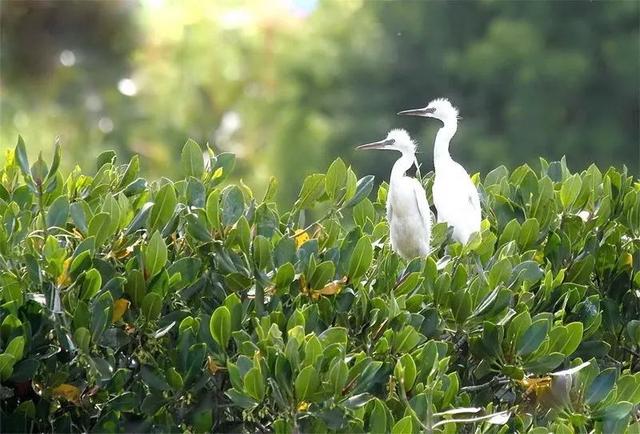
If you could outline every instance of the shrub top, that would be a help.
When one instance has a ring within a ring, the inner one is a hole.
[[[431,255],[406,263],[390,250],[384,209],[388,186],[383,182],[372,199],[373,176],[360,178],[338,158],[325,174],[309,174],[292,209],[282,212],[273,201],[278,182],[272,180],[263,198],[256,198],[246,185],[226,183],[235,161],[232,154],[216,154],[188,140],[181,155],[182,179],[150,182],[138,176],[139,157],[120,165],[112,151],[99,156],[93,176],[76,169],[66,176],[59,172],[60,147],[49,166],[41,157],[30,166],[22,138],[0,172],[0,399],[2,432],[242,432],[532,432],[621,432],[639,428],[640,372],[640,183],[625,171],[611,168],[604,173],[594,166],[572,175],[563,161],[549,163],[541,158],[539,171],[523,165],[510,172],[502,165],[484,177],[474,176],[483,200],[483,230],[465,246],[452,242],[445,224],[434,225]],[[432,174],[424,179],[430,193]]]

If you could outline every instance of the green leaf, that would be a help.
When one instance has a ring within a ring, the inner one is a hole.
[[[143,315],[147,321],[153,321],[158,319],[160,315],[162,307],[162,299],[159,293],[151,292],[146,294],[142,302],[141,311]]]
[[[118,395],[111,399],[105,404],[107,408],[111,409],[112,411],[127,412],[132,412],[139,407],[140,402],[140,398],[135,393],[131,392],[125,392],[119,395]]]
[[[221,181],[227,178],[231,173],[235,165],[235,160],[236,158],[234,154],[227,152],[223,152],[217,156],[216,162],[211,171],[214,175],[214,180],[216,183]]]
[[[102,202],[101,212],[106,213],[110,216],[110,225],[109,229],[110,233],[115,233],[119,227],[121,215],[120,207],[118,203],[111,193],[107,193],[103,198],[103,204]]]
[[[242,192],[239,187],[233,185],[224,189],[222,193],[222,224],[225,226],[230,226],[237,222],[244,211],[244,197]]]
[[[603,400],[609,393],[613,389],[617,375],[616,368],[608,368],[601,372],[593,381],[585,393],[585,402],[591,405],[596,404]]]
[[[135,180],[138,174],[140,168],[139,155],[134,155],[131,159],[118,185],[118,189],[122,189],[131,184]]]
[[[226,306],[219,306],[214,312],[210,320],[209,328],[211,335],[221,348],[226,351],[231,334],[231,314],[229,310]]]
[[[248,221],[245,216],[241,216],[238,220],[236,226],[236,234],[238,243],[240,247],[245,254],[250,255],[251,230]]]
[[[74,340],[76,345],[84,352],[88,354],[91,337],[90,331],[84,327],[78,327],[74,332]]]
[[[341,357],[336,357],[332,363],[328,374],[329,384],[334,395],[340,395],[342,391],[346,384],[348,377],[348,367],[345,362]]]
[[[326,261],[317,265],[309,281],[309,284],[312,290],[318,290],[325,286],[335,275],[335,264],[331,261]]]
[[[412,420],[412,416],[406,416],[398,421],[392,428],[391,434],[412,434],[413,432]]]
[[[156,195],[153,208],[151,210],[149,218],[149,226],[150,230],[160,230],[166,225],[173,215],[177,204],[177,197],[175,189],[172,183],[170,182],[163,185]]]
[[[83,207],[84,203],[83,201],[78,201],[70,204],[69,208],[69,212],[71,216],[73,223],[79,231],[83,234],[87,234],[88,230],[87,219],[85,211]]]
[[[166,380],[163,375],[152,367],[147,365],[142,365],[140,372],[141,377],[144,382],[149,388],[158,390],[163,391],[167,391],[171,390],[171,387]]]
[[[105,164],[113,164],[115,161],[117,155],[116,155],[115,151],[111,150],[106,150],[102,152],[101,152],[96,159],[96,170],[98,170],[102,168]]]
[[[47,226],[50,228],[55,227],[59,227],[64,228],[67,219],[69,215],[69,202],[66,196],[63,195],[56,198],[49,208],[46,215]]]
[[[94,295],[98,293],[102,285],[102,279],[101,275],[97,269],[93,268],[85,273],[80,293],[80,299],[86,301],[90,300]]]
[[[286,263],[279,267],[274,280],[274,284],[277,289],[286,289],[293,282],[295,274],[295,269],[291,263]]]
[[[410,391],[413,387],[414,383],[416,379],[417,372],[416,365],[411,355],[407,354],[403,354],[398,360],[396,364],[396,369],[393,371],[398,379],[403,382],[406,391]]]
[[[460,324],[464,324],[469,318],[471,314],[472,310],[472,302],[471,295],[466,291],[462,290],[450,294],[450,301],[449,301],[456,323]]]
[[[533,245],[536,240],[540,237],[540,226],[538,222],[535,218],[528,218],[522,225],[520,230],[520,234],[518,238],[518,243],[523,250]]]
[[[89,223],[87,235],[95,237],[95,247],[100,248],[108,238],[112,235],[111,228],[111,218],[109,214],[102,212],[93,216]]]
[[[188,234],[198,241],[205,243],[211,242],[213,238],[207,228],[205,223],[206,219],[202,212],[196,209],[196,213],[191,213],[186,215],[185,219],[187,223],[187,230]]]
[[[393,339],[392,346],[395,352],[400,353],[404,353],[410,351],[417,346],[421,339],[420,335],[412,326],[408,325],[403,328],[400,332],[396,333]]]
[[[144,278],[144,274],[142,271],[133,269],[129,272],[127,276],[127,282],[125,286],[125,290],[131,300],[136,307],[140,307],[143,301],[146,294],[146,287]]]
[[[624,418],[628,416],[633,409],[634,405],[629,402],[621,401],[623,402],[618,402],[598,411],[594,415],[595,420],[619,420]],[[633,432],[632,430],[625,432]],[[624,424],[627,425],[628,421]]]
[[[383,434],[387,432],[387,411],[383,402],[376,398],[374,401],[373,407],[371,413],[369,417],[368,428],[368,432],[375,434]]]
[[[22,173],[25,178],[31,178],[31,172],[29,167],[29,163],[25,144],[23,139],[19,134],[17,144],[14,152],[15,154],[15,158],[17,161]]]
[[[313,334],[309,340],[304,344],[305,357],[302,365],[310,365],[315,366],[317,358],[322,356],[323,347],[318,338]]]
[[[154,202],[145,202],[142,206],[127,228],[124,233],[126,236],[130,235],[143,228],[147,221],[149,217],[151,210],[154,205]]]
[[[6,354],[11,354],[14,358],[14,362],[21,360],[24,354],[25,340],[23,336],[17,336],[10,341],[6,348],[4,352]]]
[[[315,201],[324,193],[325,175],[321,174],[311,174],[305,178],[304,182],[295,205],[296,209],[302,209],[312,207]]]
[[[272,264],[272,248],[271,243],[265,236],[259,235],[254,238],[253,245],[253,258],[258,269],[262,269],[271,268]]]
[[[155,231],[152,236],[147,245],[142,248],[145,271],[147,277],[155,276],[159,272],[160,272],[166,263],[168,254],[166,245],[159,232]]]
[[[199,179],[201,178],[204,171],[204,159],[201,147],[196,142],[189,138],[182,149],[181,158],[181,163],[184,175],[187,177],[192,176]]]
[[[298,402],[309,399],[316,391],[320,383],[319,377],[316,369],[312,366],[307,366],[300,371],[295,380],[294,386],[296,397]]]
[[[562,205],[565,209],[569,209],[573,205],[577,198],[581,190],[582,184],[581,178],[579,174],[574,174],[563,182],[562,186],[560,190],[560,197]]]
[[[374,182],[375,177],[372,175],[368,175],[358,180],[356,187],[355,193],[343,206],[343,208],[347,209],[356,205],[357,204],[370,194],[373,188]]]
[[[574,322],[566,325],[567,333],[567,339],[564,345],[560,351],[567,356],[571,355],[572,353],[576,351],[582,340],[583,334],[583,324],[580,322]]]
[[[254,367],[248,371],[244,378],[244,388],[247,394],[258,401],[262,401],[264,397],[265,393],[265,386],[263,377],[261,372],[258,368]]]
[[[369,267],[373,258],[373,247],[368,236],[364,235],[359,239],[351,255],[348,271],[348,275],[351,281],[355,281],[363,275],[365,274]]]
[[[331,164],[327,171],[325,179],[325,189],[327,193],[331,199],[336,199],[338,193],[341,188],[345,185],[346,179],[346,168],[345,164],[342,159],[338,158]]]
[[[0,381],[3,381],[10,377],[13,371],[13,367],[15,363],[15,359],[13,355],[8,353],[0,354]]]
[[[549,322],[545,319],[539,319],[532,324],[521,336],[517,343],[517,354],[524,356],[529,355],[538,349],[546,337],[548,332]]]
[[[209,227],[214,230],[220,230],[220,190],[216,190],[212,191],[207,198],[205,206],[207,219],[209,224]]]

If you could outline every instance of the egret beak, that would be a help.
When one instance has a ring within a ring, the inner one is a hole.
[[[435,108],[431,107],[432,108],[424,107],[426,108],[412,109],[406,110],[398,112],[397,115],[423,116],[429,116],[429,115],[434,113],[435,112]]]
[[[375,149],[389,149],[393,144],[394,146],[395,140],[393,139],[386,139],[379,141],[365,144],[357,146],[356,149],[362,150]]]

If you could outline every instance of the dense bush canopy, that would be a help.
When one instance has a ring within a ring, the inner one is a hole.
[[[224,185],[235,162],[232,154],[214,155],[191,140],[183,147],[180,163],[182,179],[151,182],[138,177],[139,157],[121,165],[110,151],[99,156],[93,176],[82,173],[78,167],[65,177],[59,170],[60,148],[49,165],[41,159],[30,165],[21,138],[0,170],[0,414],[3,432],[187,432],[449,432],[621,432],[640,429],[638,410],[640,398],[640,183],[623,169],[590,167],[581,173],[571,173],[564,161],[541,162],[538,170],[522,165],[511,172],[502,165],[483,177],[474,176],[483,197],[483,231],[464,246],[451,242],[444,224],[434,225],[433,254],[407,263],[390,251],[384,209],[387,187],[383,182],[375,193],[373,176],[358,177],[340,158],[323,174],[308,175],[291,210],[279,210],[273,200],[278,181],[272,180],[264,197],[258,199],[243,183]],[[430,192],[431,174],[424,180]]]

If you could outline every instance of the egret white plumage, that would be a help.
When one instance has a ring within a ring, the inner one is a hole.
[[[481,209],[478,191],[464,167],[452,159],[449,150],[450,142],[457,130],[458,122],[458,110],[446,99],[435,99],[423,108],[402,111],[397,114],[437,118],[443,123],[436,136],[434,148],[434,156],[435,178],[433,186],[433,199],[437,212],[437,222],[447,222],[453,229],[453,239],[465,244],[474,232],[479,232],[481,224]]]
[[[417,161],[415,156],[416,146],[406,131],[401,129],[396,129],[390,131],[385,139],[379,141],[358,146],[357,149],[374,149],[395,150],[401,152],[401,156],[393,166],[390,178],[386,207],[389,224],[392,249],[405,259],[428,255],[431,235],[431,216],[425,190],[418,180],[406,175],[407,170],[415,163],[417,167]]]

